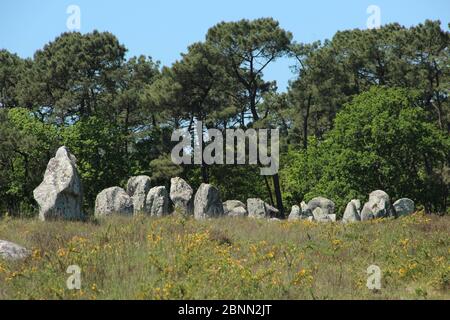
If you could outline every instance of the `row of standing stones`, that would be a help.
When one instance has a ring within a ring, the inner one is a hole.
[[[106,217],[116,214],[124,215],[145,214],[152,216],[162,216],[167,215],[174,211],[194,216],[197,220],[225,216],[259,218],[266,218],[272,221],[278,221],[279,210],[257,198],[249,198],[246,204],[237,200],[230,200],[222,202],[218,188],[208,184],[201,184],[195,195],[191,186],[183,178],[176,177],[171,179],[170,195],[164,186],[151,187],[151,179],[147,176],[136,176],[129,179],[126,190],[116,186],[101,191],[96,198],[95,207],[95,217]],[[45,172],[43,181],[34,191],[34,197],[39,206],[39,218],[44,221],[57,219],[70,220],[83,220],[85,216],[82,212],[83,192],[81,180],[77,170],[76,159],[64,146],[58,149],[54,158],[49,161]],[[388,194],[378,189],[369,195],[369,201],[361,208],[360,200],[352,200],[348,203],[341,221],[345,223],[388,217],[397,217],[410,214],[414,211],[414,201],[404,198],[397,201],[392,205]],[[305,220],[321,222],[335,222],[336,218],[334,201],[321,197],[316,197],[307,203],[303,202],[299,206],[294,205],[287,220]],[[20,259],[30,255],[29,250],[8,241],[0,240],[0,257],[7,259]],[[173,202],[173,211],[170,207]]]
[[[277,209],[258,198],[249,198],[246,203],[236,200],[221,201],[219,190],[210,184],[202,184],[194,195],[194,189],[182,178],[176,177],[171,179],[170,194],[164,186],[151,186],[151,179],[147,176],[136,176],[129,179],[125,190],[116,186],[101,191],[96,198],[95,209],[95,217],[105,217],[114,214],[130,215],[142,213],[152,216],[164,216],[173,211],[192,215],[197,219],[202,219],[223,216],[246,216],[256,218],[268,218],[276,221],[279,213]],[[64,146],[57,150],[56,156],[49,161],[43,181],[34,191],[34,196],[39,206],[39,216],[41,220],[50,220],[56,218],[71,220],[83,219],[82,208],[83,193],[81,180],[77,170],[76,159]],[[361,208],[360,200],[351,200],[346,207],[343,217],[342,222],[354,222],[386,217],[396,217],[409,214],[414,211],[414,201],[404,198],[397,201],[392,205],[389,196],[384,191],[378,190],[369,194],[369,201]],[[308,220],[322,222],[329,222],[336,221],[335,206],[334,201],[318,196],[307,203],[302,202],[300,206],[294,205],[289,216],[288,220]],[[174,211],[170,207],[172,202]]]

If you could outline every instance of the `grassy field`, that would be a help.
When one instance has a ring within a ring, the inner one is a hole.
[[[96,222],[45,222],[6,218],[0,221],[0,239],[12,241],[30,248],[33,252],[29,258],[20,262],[8,262],[0,260],[0,299],[450,299],[450,217],[415,215],[395,220],[382,220],[348,225],[336,224],[318,224],[304,221],[289,222],[228,218],[206,221],[197,221],[176,216],[157,219],[142,217],[127,218],[118,217]],[[382,272],[381,290],[373,291],[366,287],[367,269],[372,264],[379,266]],[[67,290],[67,267],[76,264],[81,268],[82,290]]]

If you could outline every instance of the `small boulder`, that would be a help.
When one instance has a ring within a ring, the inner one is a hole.
[[[251,198],[247,199],[247,204],[248,216],[252,218],[273,218],[279,215],[279,210],[272,206],[266,203],[262,200],[258,198]]]
[[[345,223],[361,221],[360,212],[361,204],[360,200],[356,200],[354,199],[349,202],[346,207],[343,217],[343,222]]]
[[[329,214],[326,214],[326,211],[320,207],[316,207],[312,212],[314,219],[314,221],[321,222],[331,222],[332,220]]]
[[[216,217],[224,215],[224,211],[222,202],[220,196],[219,190],[215,187],[209,184],[202,183],[196,193],[194,201],[194,215],[195,219],[203,219]]]
[[[39,218],[43,221],[51,219],[79,220],[84,217],[82,211],[83,193],[81,180],[77,170],[76,162],[76,158],[69,152],[67,148],[63,146],[58,149],[54,158],[50,159],[45,172],[43,181],[33,192],[34,197],[39,206]]]
[[[168,194],[166,188],[162,186],[151,188],[146,198],[145,208],[145,212],[152,216],[162,216],[168,214]]]
[[[300,208],[302,212],[306,212],[308,210],[308,206],[305,201],[302,201],[300,205]]]
[[[175,211],[190,215],[193,214],[193,189],[186,181],[179,177],[171,178],[170,198],[174,204]]]
[[[266,203],[265,202],[266,212],[267,217],[273,218],[279,216],[279,210],[276,208]]]
[[[395,212],[391,204],[390,199],[387,193],[381,190],[377,190],[370,193],[368,202],[366,202],[361,212],[361,221],[364,221],[372,219],[379,218],[390,217],[395,216]]]
[[[291,221],[300,220],[301,218],[301,209],[298,205],[294,205],[293,207],[292,205],[291,211],[289,215],[288,220]]]
[[[133,215],[133,203],[131,198],[125,191],[125,190],[119,187],[112,187],[102,191],[97,195],[95,205],[95,217],[101,217],[108,216],[113,214],[128,215],[130,216]]]
[[[322,197],[316,197],[309,201],[308,204],[307,209],[311,211],[312,213],[317,207],[321,208],[321,214],[326,215],[334,214],[335,206],[334,202],[326,198]]]
[[[247,204],[248,216],[252,218],[266,218],[267,216],[266,207],[264,201],[258,198],[251,198],[247,199]]]
[[[17,244],[8,241],[2,240],[0,240],[0,258],[1,258],[5,260],[19,260],[27,258],[31,253],[30,250],[27,249]]]
[[[247,214],[246,206],[243,202],[236,200],[228,200],[223,203],[224,214],[228,216],[238,217],[239,216],[246,216]]]
[[[150,177],[143,175],[137,176],[132,177],[128,180],[127,187],[127,192],[133,201],[134,211],[135,214],[140,213],[145,213],[145,208],[146,198],[149,191],[151,187],[151,182]]]
[[[408,215],[413,213],[415,209],[415,205],[413,200],[407,198],[403,198],[398,200],[393,204],[395,212],[398,217]]]

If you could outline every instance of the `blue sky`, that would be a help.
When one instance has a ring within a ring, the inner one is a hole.
[[[5,48],[23,57],[31,57],[36,50],[42,47],[61,33],[67,31],[66,22],[69,15],[65,12],[69,5],[78,5],[81,11],[81,32],[85,33],[96,29],[100,31],[110,31],[129,49],[127,57],[142,54],[151,56],[165,65],[169,65],[179,58],[180,53],[185,51],[187,46],[193,42],[203,40],[208,28],[221,21],[233,21],[245,18],[273,17],[278,20],[283,28],[292,32],[297,42],[308,42],[330,38],[338,30],[358,28],[366,28],[366,22],[369,16],[365,11],[369,5],[378,5],[381,11],[381,23],[398,22],[403,25],[410,26],[422,22],[426,19],[440,19],[445,29],[450,21],[450,0],[344,0],[338,1],[312,0],[308,1],[294,0],[224,0],[220,1],[208,0],[130,0],[124,1],[110,0],[0,0],[0,48]],[[295,62],[283,58],[268,68],[265,74],[266,80],[277,80],[280,90],[284,91],[288,82],[294,76],[288,67]]]

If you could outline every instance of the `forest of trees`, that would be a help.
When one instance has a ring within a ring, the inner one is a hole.
[[[207,31],[204,41],[192,44],[171,67],[162,66],[150,57],[140,56],[126,59],[127,48],[112,34],[106,32],[64,33],[35,53],[33,59],[23,59],[8,50],[0,50],[0,215],[32,215],[37,211],[32,192],[41,182],[47,163],[59,146],[65,145],[76,155],[85,190],[85,211],[91,212],[97,194],[106,187],[124,185],[130,176],[144,174],[150,176],[155,185],[169,185],[171,176],[185,177],[195,189],[204,181],[219,186],[223,200],[259,197],[285,211],[292,205],[319,195],[335,200],[340,212],[347,202],[356,197],[364,200],[372,190],[383,189],[393,198],[409,197],[428,212],[449,213],[450,189],[450,54],[449,50],[450,34],[439,21],[428,21],[410,28],[391,23],[378,29],[339,31],[332,39],[307,44],[294,42],[292,34],[270,18],[219,23]],[[278,128],[280,132],[280,173],[273,176],[261,176],[257,165],[174,165],[169,155],[176,142],[170,142],[173,130],[182,127],[193,131],[196,121],[202,121],[204,128]],[[294,76],[286,93],[279,93],[276,82],[265,78],[266,67],[282,57],[291,57]]]

